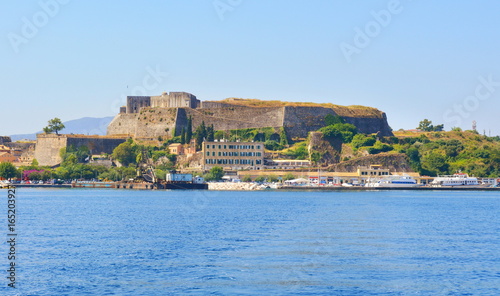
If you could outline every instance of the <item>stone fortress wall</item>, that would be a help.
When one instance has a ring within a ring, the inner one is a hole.
[[[106,153],[111,154],[116,147],[127,140],[127,137],[90,136],[78,135],[69,135],[63,134],[59,135],[53,134],[38,134],[34,157],[41,166],[54,166],[61,163],[62,161],[60,154],[60,149],[72,146],[76,147],[85,146],[90,149],[91,154],[101,154]]]
[[[207,125],[213,124],[215,130],[228,130],[250,128],[272,127],[277,128],[283,127],[290,138],[306,138],[309,131],[315,131],[324,126],[324,118],[327,114],[338,115],[334,109],[321,106],[288,106],[266,107],[253,107],[233,104],[229,102],[205,101],[201,102],[193,95],[183,92],[171,92],[170,94],[165,93],[160,96],[144,97],[127,97],[127,104],[126,113],[120,112],[108,126],[108,135],[128,135],[139,138],[149,138],[168,137],[179,135],[182,129],[187,126],[187,119],[191,116],[193,120],[193,130],[203,122]],[[361,133],[379,133],[385,136],[393,135],[384,112],[373,109],[365,113],[355,112],[349,113],[349,107],[343,107],[342,117],[348,123],[354,124]]]

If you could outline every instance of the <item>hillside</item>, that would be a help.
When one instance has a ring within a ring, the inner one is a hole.
[[[416,132],[405,131],[401,132],[394,132],[395,137],[384,137],[377,141],[374,136],[357,135],[349,145],[353,148],[353,156],[384,153],[393,154],[402,153],[406,155],[412,169],[422,175],[428,175],[432,176],[462,172],[481,177],[496,177],[500,175],[500,138],[481,135],[474,131],[427,132]]]

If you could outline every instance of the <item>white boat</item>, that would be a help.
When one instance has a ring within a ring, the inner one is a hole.
[[[477,177],[470,177],[464,173],[458,173],[453,175],[438,175],[430,184],[431,186],[436,187],[452,187],[456,186],[473,187],[482,187],[478,181]]]
[[[415,179],[408,175],[398,176],[400,175],[392,175],[394,176],[389,176],[379,179],[372,180],[368,180],[366,184],[365,182],[365,187],[371,187],[392,188],[402,188],[415,187],[419,186],[419,185]]]

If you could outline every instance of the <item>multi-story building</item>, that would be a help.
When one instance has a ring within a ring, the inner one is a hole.
[[[215,166],[220,166],[227,170],[241,170],[245,169],[258,170],[262,169],[264,165],[264,142],[216,142],[203,142],[202,148],[203,158],[203,168],[207,170]]]

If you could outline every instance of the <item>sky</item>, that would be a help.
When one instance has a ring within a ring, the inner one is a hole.
[[[478,132],[493,136],[500,134],[498,110],[500,106],[500,1],[402,0],[367,1],[327,0],[298,1],[288,0],[175,0],[129,1],[26,0],[22,1],[1,1],[0,6],[0,115],[0,135],[37,132],[47,125],[47,120],[57,117],[64,121],[86,117],[114,116],[125,103],[127,95],[158,95],[164,92],[183,91],[191,93],[201,100],[220,100],[230,97],[372,106],[385,112],[392,130],[416,128],[421,120],[429,118],[435,125],[444,124],[446,130],[456,127],[470,130],[475,119]]]

